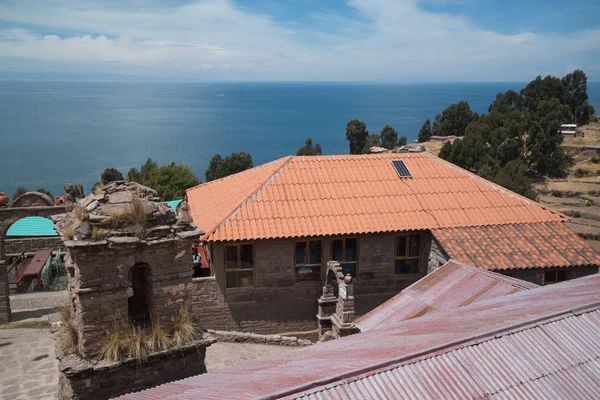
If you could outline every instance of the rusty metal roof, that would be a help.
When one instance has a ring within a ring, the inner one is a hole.
[[[433,312],[423,316],[329,342],[318,344],[272,357],[171,383],[122,397],[126,399],[230,399],[294,397],[309,395],[318,398],[384,398],[388,390],[394,396],[404,389],[411,391],[405,397],[434,398],[436,393],[455,393],[455,399],[494,391],[491,398],[518,397],[528,392],[531,398],[550,397],[552,389],[558,396],[571,389],[576,396],[599,392],[600,375],[597,364],[600,354],[600,319],[594,307],[600,307],[600,274],[587,277],[491,299],[458,308]],[[352,382],[356,382],[352,389],[347,388]]]
[[[519,224],[489,227],[470,227],[439,229],[432,230],[435,237],[448,255],[452,258],[471,265],[490,270],[499,270],[600,265],[600,254],[562,222],[549,222],[533,224]]]
[[[192,217],[196,225],[206,232],[205,239],[211,241],[252,240],[259,239],[418,230],[456,227],[535,223],[568,220],[565,216],[453,165],[429,153],[407,154],[390,154],[373,155],[311,156],[287,157],[228,177],[191,188],[187,192]],[[412,179],[399,179],[391,160],[402,160],[412,175]]]
[[[362,332],[395,324],[400,321],[415,318],[436,311],[452,309],[492,298],[503,296],[538,287],[534,284],[460,263],[451,259],[448,263],[413,284],[392,298],[355,321]]]

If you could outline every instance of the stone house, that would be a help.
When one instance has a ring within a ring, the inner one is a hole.
[[[428,153],[398,154],[286,157],[222,179],[202,184],[187,191],[190,214],[196,225],[206,232],[201,238],[210,254],[213,277],[193,279],[191,291],[201,324],[208,328],[276,333],[306,331],[316,328],[317,299],[321,295],[324,271],[329,260],[339,261],[344,273],[352,275],[357,315],[365,313],[452,259],[541,284],[570,279],[599,271],[600,255],[564,225],[568,217],[505,189]]]

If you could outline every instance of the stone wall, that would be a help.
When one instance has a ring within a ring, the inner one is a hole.
[[[507,272],[501,271],[497,271],[497,272],[519,279],[533,283],[541,286],[544,285],[544,272],[552,270],[565,270],[571,272],[571,279],[575,279],[581,277],[593,274],[598,273],[598,267],[570,267],[572,268],[552,269],[539,269],[512,270]]]
[[[254,287],[242,288],[225,288],[225,276],[223,260],[224,243],[212,243],[213,277],[191,279],[187,286],[191,297],[195,315],[204,329],[210,329],[275,334],[293,332],[314,331],[317,327],[318,298],[322,295],[322,280],[312,282],[295,282],[294,259],[295,240],[291,239],[277,239],[254,241],[255,265]],[[360,236],[358,254],[359,258],[358,275],[354,283],[357,315],[365,313],[376,307],[425,275],[428,257],[427,253],[431,239],[429,233],[423,233],[421,244],[421,269],[423,273],[401,276],[395,276],[394,257],[395,233]],[[321,274],[325,273],[326,261],[330,259],[330,246],[331,238],[327,237],[323,239],[322,253],[323,263]]]
[[[10,299],[9,296],[9,283],[7,273],[7,266],[4,260],[0,260],[0,324],[5,324],[11,321]]]
[[[215,341],[211,338],[206,338],[186,346],[150,355],[147,362],[140,363],[133,359],[129,359],[119,362],[91,362],[73,355],[64,355],[57,349],[59,361],[59,399],[102,400],[153,387],[199,374],[206,373],[205,358],[207,346]]]
[[[83,353],[86,356],[95,352],[105,336],[106,327],[112,323],[123,324],[128,322],[128,292],[131,286],[130,275],[133,268],[143,266],[147,271],[149,282],[147,289],[148,309],[159,318],[167,330],[171,328],[173,317],[185,305],[189,298],[186,288],[193,274],[190,261],[192,238],[186,240],[174,239],[164,239],[147,242],[131,237],[116,237],[111,239],[95,242],[85,242],[66,241],[69,252],[65,260],[68,276],[68,287],[71,300],[74,306],[74,316]]]
[[[19,254],[23,252],[35,252],[41,249],[56,249],[63,246],[60,237],[34,237],[30,238],[6,238],[5,243],[5,250],[6,254]]]
[[[430,242],[430,247],[428,263],[428,274],[431,273],[446,263],[449,259],[448,255],[444,251],[435,238],[432,237],[432,239]]]

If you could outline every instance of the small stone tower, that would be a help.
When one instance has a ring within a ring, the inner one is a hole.
[[[158,198],[156,191],[133,182],[119,181],[109,183],[101,190],[78,201],[72,211],[54,218],[57,232],[62,236],[67,253],[65,263],[68,274],[68,292],[78,338],[80,355],[85,358],[95,355],[105,338],[107,329],[112,323],[121,324],[132,323],[141,326],[150,326],[150,316],[160,321],[166,329],[170,329],[175,316],[188,301],[186,287],[192,277],[191,254],[192,243],[204,234],[191,223],[189,218],[177,218],[175,212]]]

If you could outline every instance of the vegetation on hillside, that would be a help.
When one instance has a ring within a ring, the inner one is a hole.
[[[222,178],[251,168],[253,167],[252,158],[250,154],[243,152],[233,153],[229,156],[222,158],[220,154],[216,154],[210,161],[209,166],[205,173],[206,180],[207,182]]]
[[[461,139],[445,143],[438,156],[528,197],[536,197],[529,179],[543,176],[558,177],[566,176],[571,160],[561,146],[563,139],[560,129],[561,124],[575,122],[582,124],[588,122],[594,110],[587,102],[587,79],[584,73],[578,70],[561,79],[548,76],[544,78],[538,77],[518,93],[512,90],[498,94],[494,102],[489,106],[487,115],[471,114],[465,101],[451,106],[442,113],[436,125],[437,117],[432,130],[433,135],[446,136],[450,135],[463,136]],[[419,135],[419,140],[427,138],[427,120]]]

